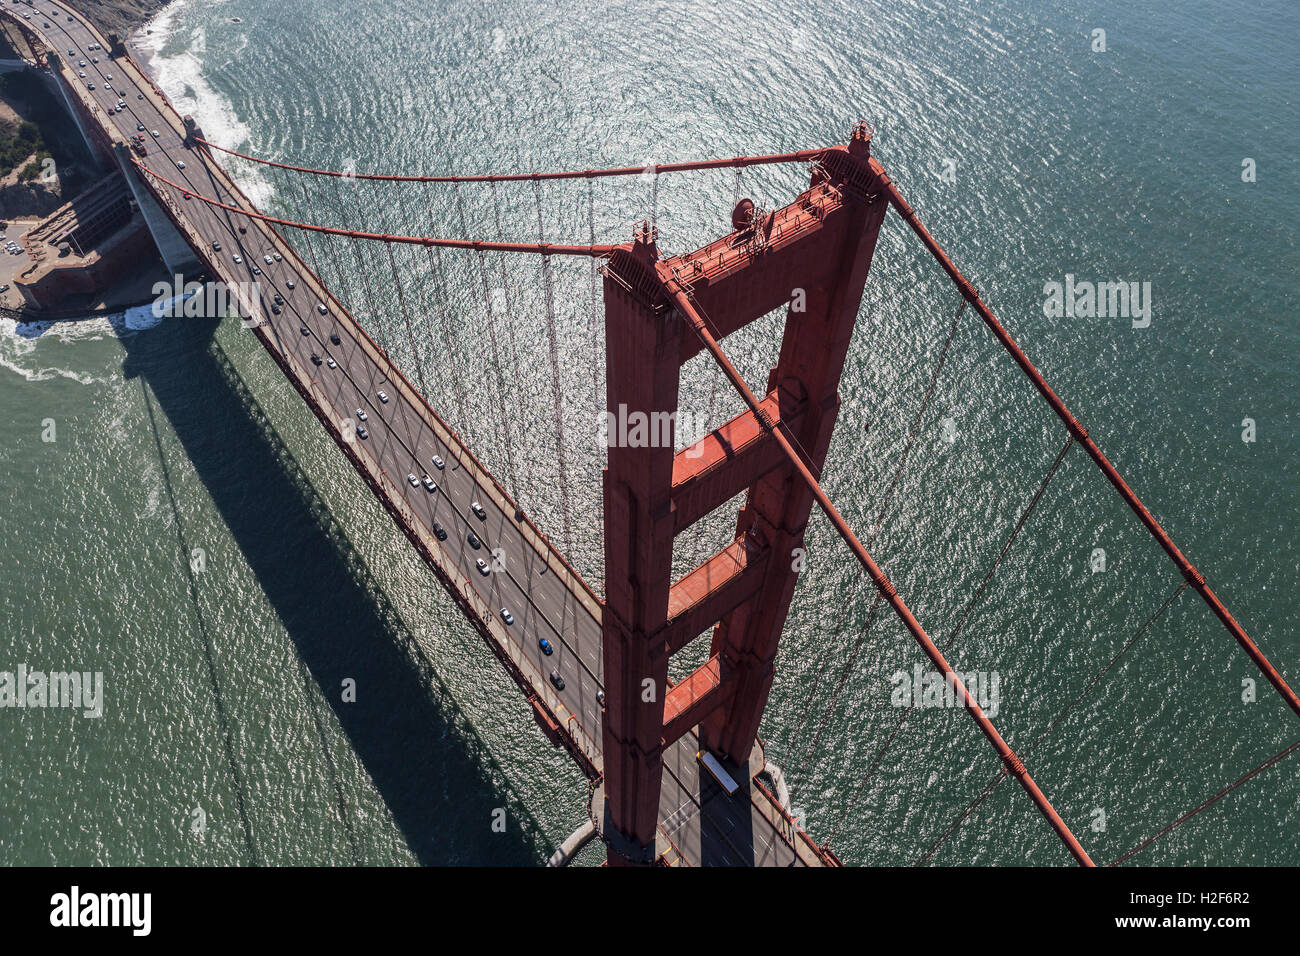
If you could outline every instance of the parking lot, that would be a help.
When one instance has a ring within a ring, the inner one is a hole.
[[[9,220],[2,231],[3,238],[0,245],[12,248],[11,243],[19,249],[18,254],[11,254],[7,248],[0,252],[0,285],[9,286],[0,296],[0,306],[8,308],[18,308],[22,306],[22,298],[13,287],[13,278],[28,267],[30,260],[20,243],[21,238],[39,220],[35,219]]]

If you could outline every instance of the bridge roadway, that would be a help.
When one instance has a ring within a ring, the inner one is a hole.
[[[244,300],[251,328],[530,700],[539,723],[555,743],[566,747],[592,781],[601,775],[601,602],[526,516],[516,520],[516,504],[280,235],[268,225],[184,196],[185,190],[251,211],[256,208],[203,148],[186,146],[184,121],[129,54],[111,59],[108,40],[65,2],[9,0],[0,12],[67,60],[59,78],[85,107],[109,142],[124,143],[145,126],[148,168],[185,188],[179,191],[146,174],[138,174],[182,232],[213,278],[253,290]],[[748,779],[731,799],[701,769],[695,755],[700,744],[692,731],[666,751],[658,844],[670,865],[821,865],[828,862],[764,787]],[[436,492],[408,483],[407,474],[435,479]],[[545,637],[555,647],[553,656],[543,655],[538,639]],[[561,691],[547,679],[553,670],[564,679]],[[278,315],[269,308],[276,293],[284,300]],[[475,500],[486,510],[485,521],[470,510]],[[481,557],[493,569],[482,575],[474,563]],[[107,112],[120,98],[127,106],[122,112]],[[479,550],[467,543],[471,532],[483,543]],[[446,470],[435,469],[432,456],[442,456]],[[500,610],[511,612],[515,623],[506,625]],[[435,523],[447,532],[444,541],[435,533]]]

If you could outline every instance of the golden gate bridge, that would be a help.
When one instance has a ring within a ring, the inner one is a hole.
[[[190,117],[180,117],[119,44],[111,44],[117,66],[140,94],[125,116],[104,115],[63,69],[103,147],[147,188],[214,280],[253,278],[260,291],[247,310],[255,333],[526,696],[544,733],[573,756],[590,780],[588,833],[600,836],[611,864],[837,865],[830,846],[917,704],[903,708],[829,836],[818,844],[760,777],[778,777],[758,733],[772,684],[810,517],[819,510],[861,567],[871,604],[796,771],[816,749],[875,619],[888,605],[996,754],[1000,769],[919,858],[925,863],[1002,782],[1013,777],[1076,863],[1090,867],[1094,861],[1024,762],[1187,590],[1193,590],[1296,716],[1300,699],[1141,500],[919,219],[872,150],[872,130],[859,123],[847,144],[778,154],[618,168],[480,175],[399,175],[307,168],[236,152],[208,141]],[[1056,713],[1027,749],[1013,750],[947,657],[1066,458],[1078,446],[1173,565],[1182,580],[1109,660]],[[935,640],[872,554],[967,309],[972,311],[1059,421],[1063,443],[948,635]],[[840,405],[839,386],[881,226],[892,208],[957,291],[959,303],[865,542],[825,490],[822,478]],[[675,442],[610,442],[601,485],[604,590],[599,595],[570,564],[580,519],[571,512],[573,467],[567,456],[554,259],[588,260],[593,377],[604,360],[606,412],[677,422],[683,369],[698,354],[713,363],[745,408],[681,450]],[[508,407],[520,298],[506,257],[539,257],[556,450],[563,550],[555,547],[524,506],[539,481],[531,453],[516,462],[512,434],[521,410]],[[335,190],[336,207],[381,219],[385,206],[338,195],[342,181],[386,185],[405,232],[311,222],[259,211],[223,168],[217,154],[253,163],[295,184],[309,204],[308,181]],[[687,253],[663,255],[656,226],[660,175],[733,170],[732,230]],[[488,429],[471,425],[474,394],[446,305],[453,279],[442,253],[459,251],[477,259],[467,281],[480,294],[495,409]],[[596,243],[594,181],[631,175],[650,179],[653,212],[626,242]],[[783,310],[778,356],[760,387],[745,379],[723,345],[728,336]],[[551,242],[545,236],[542,182],[586,180],[586,241]],[[674,575],[674,541],[703,519],[734,500],[743,500],[730,541],[681,575]],[[769,210],[740,195],[744,169],[781,164],[807,165],[809,185],[788,203]],[[537,239],[505,239],[497,185],[533,184]],[[1121,864],[1300,747],[1298,739],[1111,861]],[[429,185],[451,187],[462,239],[412,227]],[[489,189],[497,238],[471,238],[464,190]],[[329,271],[339,286],[358,281],[374,327],[365,329],[322,277]],[[681,680],[669,679],[670,660],[708,632],[708,657]],[[471,450],[494,446],[504,454],[504,485]],[[154,122],[168,129],[149,149],[129,145]],[[379,248],[388,273],[373,276],[361,247]],[[426,367],[425,339],[442,341],[444,365]],[[423,249],[427,260],[418,274],[394,252]],[[37,43],[51,42],[31,23],[16,24]],[[77,15],[84,40],[100,35]],[[284,236],[301,238],[306,262]]]

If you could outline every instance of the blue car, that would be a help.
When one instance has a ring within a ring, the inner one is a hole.
[[[550,656],[553,652],[554,648],[550,641],[542,637],[539,641],[539,646],[545,655]]]

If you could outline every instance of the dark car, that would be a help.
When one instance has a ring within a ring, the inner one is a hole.
[[[338,345],[342,343],[337,332],[332,332],[329,337],[332,344]]]
[[[557,691],[563,691],[565,688],[565,683],[558,670],[553,670],[550,675],[550,680]]]
[[[435,535],[440,541],[445,541],[448,536],[446,531],[439,522],[435,521],[433,527]]]
[[[471,547],[477,550],[481,548],[481,542],[472,531],[467,534],[467,540]]]

